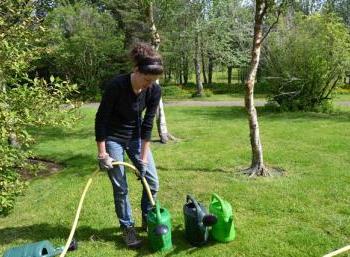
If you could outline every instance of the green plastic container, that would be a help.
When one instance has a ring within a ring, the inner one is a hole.
[[[52,257],[62,253],[63,249],[63,247],[55,248],[53,246],[49,241],[45,240],[39,242],[27,244],[19,247],[12,248],[5,252],[3,257]]]
[[[186,199],[186,203],[183,207],[184,220],[185,224],[185,236],[189,243],[195,246],[199,246],[203,245],[207,242],[209,234],[209,228],[203,224],[203,219],[208,212],[204,205],[196,201],[197,200],[190,195],[187,195]]]
[[[170,214],[167,209],[161,208],[158,200],[155,207],[149,211],[147,216],[148,236],[149,243],[151,247],[154,251],[166,251],[172,249],[172,244],[171,231],[172,227],[171,222],[171,218]]]
[[[217,216],[217,223],[212,226],[211,233],[212,237],[216,240],[220,242],[228,242],[234,240],[236,234],[234,225],[232,209],[230,203],[221,199],[218,195],[214,193],[211,198],[211,202],[209,206],[209,212]]]

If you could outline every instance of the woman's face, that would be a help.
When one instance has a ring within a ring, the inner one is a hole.
[[[155,81],[159,79],[160,75],[142,74],[144,73],[137,72],[139,88],[144,89],[146,89],[152,85]]]

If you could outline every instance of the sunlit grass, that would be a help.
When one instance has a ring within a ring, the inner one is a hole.
[[[258,108],[260,128],[265,160],[267,165],[286,169],[286,176],[273,178],[249,179],[239,174],[238,169],[249,165],[251,155],[249,141],[248,122],[243,108],[219,107],[167,107],[166,111],[168,128],[181,141],[164,145],[154,142],[152,146],[161,184],[159,198],[163,206],[169,210],[172,216],[174,251],[153,256],[213,256],[299,257],[320,256],[336,248],[349,244],[350,240],[350,133],[348,129],[350,120],[350,109],[345,107],[333,114],[301,113],[271,113]],[[85,117],[71,129],[48,129],[37,131],[36,138],[38,143],[34,150],[38,155],[61,163],[65,167],[61,172],[52,176],[32,180],[24,196],[18,198],[14,212],[0,221],[0,251],[25,243],[48,239],[56,245],[63,245],[68,236],[80,195],[86,182],[96,167],[96,151],[93,122],[95,110],[87,108],[83,111]],[[69,256],[152,256],[147,245],[138,250],[128,250],[123,245],[115,216],[111,186],[107,175],[102,172],[95,178],[86,198],[76,234],[80,245],[77,251],[69,253]],[[212,243],[207,247],[194,249],[184,240],[182,207],[189,192],[208,206],[211,192],[216,192],[232,204],[237,232],[237,238],[228,244]],[[141,224],[139,203],[141,184],[130,173],[128,179],[133,210],[137,226]]]

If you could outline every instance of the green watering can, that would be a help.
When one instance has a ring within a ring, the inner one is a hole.
[[[55,256],[59,254],[63,251],[63,247],[54,248],[52,244],[49,241],[45,240],[39,242],[27,244],[22,246],[13,248],[5,252],[4,257],[51,257]]]
[[[211,232],[212,237],[216,240],[220,242],[228,242],[234,240],[236,234],[234,226],[232,208],[230,204],[226,201],[222,200],[218,195],[214,193],[211,198],[211,202],[209,208],[209,212],[213,214],[217,217],[217,223],[212,227]]]
[[[61,254],[63,251],[64,247],[59,247],[55,248],[48,240],[44,240],[39,242],[27,244],[17,247],[12,248],[8,250],[5,252],[3,257],[52,257]],[[73,251],[77,249],[77,242],[74,238],[70,244],[68,251]]]
[[[155,251],[164,251],[172,249],[172,244],[171,231],[172,227],[171,222],[171,218],[170,214],[167,209],[160,207],[159,201],[157,201],[155,207],[148,212],[147,217],[148,234],[148,238],[151,248]]]
[[[214,225],[217,221],[216,216],[210,215],[204,205],[196,201],[197,200],[190,195],[187,195],[186,199],[186,203],[183,208],[184,219],[185,225],[185,236],[189,243],[195,246],[199,246],[204,245],[208,241],[209,231],[210,226]]]

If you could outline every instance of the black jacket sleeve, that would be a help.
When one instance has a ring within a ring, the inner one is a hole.
[[[155,84],[152,89],[151,95],[146,103],[146,110],[142,124],[141,129],[141,139],[148,141],[151,139],[151,135],[153,126],[153,122],[159,103],[161,96],[161,89],[159,85]]]
[[[111,114],[115,106],[116,100],[117,102],[118,88],[119,88],[115,80],[112,80],[111,82],[107,84],[106,88],[104,93],[95,118],[95,137],[96,141],[100,142],[105,140],[107,136],[107,125],[111,118]]]

